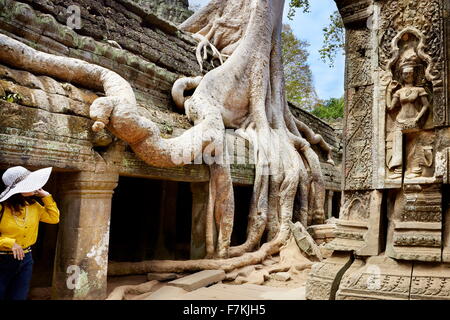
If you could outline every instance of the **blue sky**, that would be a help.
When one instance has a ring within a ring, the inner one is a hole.
[[[344,92],[344,68],[345,60],[343,55],[339,53],[336,59],[334,68],[330,68],[327,64],[321,61],[319,51],[322,46],[323,36],[323,28],[329,24],[329,16],[336,10],[336,6],[334,0],[315,0],[311,1],[311,9],[309,13],[304,13],[299,9],[292,21],[286,18],[288,10],[288,0],[286,0],[284,23],[290,24],[297,38],[308,41],[310,44],[309,50],[310,56],[308,61],[310,65],[313,74],[315,87],[318,95],[320,99],[338,98],[342,96]],[[189,4],[203,6],[207,4],[210,0],[189,0]]]

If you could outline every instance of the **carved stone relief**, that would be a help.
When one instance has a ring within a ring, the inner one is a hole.
[[[335,239],[325,246],[336,252],[353,252],[355,260],[346,270],[342,269],[336,277],[340,282],[335,299],[450,299],[450,207],[448,198],[450,175],[450,124],[448,102],[448,81],[450,20],[449,16],[450,0],[336,0],[346,28],[346,108],[344,136],[344,191],[340,216],[336,223]],[[314,272],[311,279],[317,282],[320,272]]]
[[[337,276],[348,268],[348,267],[353,261],[350,253],[340,252],[334,252],[332,256],[322,262],[313,264],[306,287],[306,299],[311,300],[328,300],[333,298],[332,295],[334,294],[333,289],[335,286]]]
[[[373,188],[373,160],[372,162],[374,140],[373,129],[374,123],[372,110],[373,108],[373,93],[374,87],[371,57],[374,51],[371,41],[367,40],[371,38],[371,31],[366,28],[347,28],[346,41],[347,41],[346,48],[347,61],[346,68],[347,89],[346,98],[346,121],[343,138],[344,148],[344,190],[364,190]],[[364,8],[368,7],[367,1],[356,6],[352,5],[345,7],[345,11],[351,16],[353,20],[362,18],[359,13],[368,11]]]
[[[434,154],[433,149],[434,132],[423,132],[423,130],[433,128],[432,113],[433,86],[430,65],[431,58],[423,52],[424,36],[416,29],[409,27],[400,32],[392,41],[393,57],[388,64],[389,75],[384,79],[389,81],[386,90],[386,153],[387,179],[401,182],[401,178],[414,179],[422,177],[434,177],[432,170]],[[417,183],[425,183],[428,181],[413,181]],[[404,159],[409,159],[406,165]]]
[[[415,263],[414,266],[412,275],[410,297],[411,300],[450,300],[450,265],[433,265],[422,263]]]
[[[393,43],[408,33],[417,33],[414,35],[419,37],[420,43],[418,49],[419,56],[423,59],[426,57],[426,79],[432,83],[432,93],[434,102],[433,109],[433,122],[434,126],[444,125],[448,123],[445,99],[443,88],[444,84],[443,77],[445,66],[443,27],[443,19],[441,19],[443,7],[443,0],[416,0],[388,1],[386,0],[381,3],[381,18],[379,30],[380,47],[379,54],[379,64],[382,69],[389,73],[389,69],[398,52],[392,49]],[[407,39],[406,42],[411,41]]]
[[[336,223],[335,239],[325,247],[333,250],[348,251],[353,251],[360,256],[365,256],[376,255],[380,253],[380,231],[382,204],[382,192],[378,191],[356,191],[352,192],[344,192],[344,199],[339,218]]]
[[[389,257],[404,260],[427,261],[441,261],[442,217],[442,194],[439,185],[405,185],[404,189],[398,192],[394,199],[388,201],[389,222],[386,253]]]
[[[384,256],[369,257],[365,260],[361,259],[356,260],[343,276],[339,289],[336,295],[336,300],[374,300],[385,299],[408,300],[411,283],[412,263],[407,263],[394,260]]]
[[[348,106],[346,114],[346,124],[344,134],[344,162],[345,190],[358,190],[371,189],[372,185],[373,163],[372,159],[373,151],[372,145],[373,137],[373,121],[372,114],[373,86],[366,86],[368,87],[352,88],[348,90]]]
[[[347,49],[346,51],[347,59],[352,62],[347,65],[347,84],[349,88],[353,88],[371,85],[374,83],[373,78],[371,57],[373,53],[373,47],[372,42],[367,40],[371,38],[371,33],[369,29],[349,29],[347,32]]]
[[[366,20],[370,16],[372,12],[371,1],[369,0],[364,0],[362,1],[355,1],[355,3],[351,3],[346,5],[345,7],[341,7],[340,2],[338,4],[343,21],[345,25],[348,25]]]
[[[447,109],[443,90],[444,80],[444,64],[443,25],[441,17],[442,1],[405,0],[403,1],[384,1],[380,3],[381,21],[379,35],[380,46],[379,57],[381,88],[384,92],[381,98],[379,107],[385,109],[385,187],[401,189],[395,193],[391,191],[388,206],[389,224],[386,254],[392,258],[408,260],[429,261],[441,261],[442,215],[442,195],[439,183],[443,182],[445,162],[449,158],[441,152],[437,143],[439,131],[437,127],[447,124]]]

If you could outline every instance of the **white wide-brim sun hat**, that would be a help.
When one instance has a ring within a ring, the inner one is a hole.
[[[1,178],[6,186],[6,188],[0,195],[0,203],[6,200],[14,194],[32,192],[42,188],[47,182],[50,176],[53,167],[44,168],[32,172],[25,168],[20,166],[17,166],[7,169]]]

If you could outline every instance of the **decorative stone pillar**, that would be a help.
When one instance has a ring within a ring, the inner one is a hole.
[[[333,215],[332,216],[333,210],[333,198],[334,192],[332,190],[328,190],[327,193],[327,203],[326,207],[327,211],[327,219],[330,219]]]
[[[61,213],[54,269],[52,295],[52,299],[65,299],[82,300],[105,299],[107,294],[107,277],[108,253],[111,203],[113,192],[118,182],[118,173],[111,173],[78,172],[67,174],[63,181],[60,208]]]

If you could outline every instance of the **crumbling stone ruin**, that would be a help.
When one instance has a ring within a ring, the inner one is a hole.
[[[54,299],[106,299],[107,275],[155,272],[189,272],[208,269],[221,269],[220,276],[239,279],[239,268],[268,262],[277,253],[284,269],[296,264],[310,265],[314,259],[306,288],[306,299],[450,299],[449,271],[448,198],[450,127],[448,87],[449,2],[445,0],[336,0],[346,28],[346,110],[343,134],[342,186],[340,169],[339,140],[331,127],[284,100],[278,40],[284,1],[259,0],[229,1],[215,0],[191,17],[185,1],[117,1],[0,0],[0,166],[54,167],[56,172],[48,187],[61,206],[61,225],[45,227],[36,248],[35,286],[52,286]],[[343,193],[334,235],[324,236],[332,225],[323,223],[334,214],[341,189]],[[205,149],[214,160],[232,158],[231,162],[204,163]],[[318,242],[333,253],[323,258]],[[296,249],[296,253],[285,255],[281,248]],[[132,289],[143,293],[150,284]]]
[[[344,151],[343,162],[343,194],[341,211],[337,223],[336,238],[326,246],[334,251],[331,258],[313,266],[307,285],[307,299],[450,299],[449,262],[448,171],[450,134],[449,129],[448,61],[450,24],[448,14],[449,0],[385,0],[381,1],[363,0],[358,1],[336,0],[346,28],[346,108],[343,138]]]
[[[278,252],[283,245],[295,242],[291,236],[292,222],[302,223],[319,243],[330,241],[323,223],[335,213],[340,193],[340,142],[330,126],[284,100],[279,47],[283,1],[212,1],[210,5],[179,25],[187,11],[186,1],[170,1],[168,8],[160,1],[111,0],[93,1],[26,0],[22,1],[0,0],[0,149],[0,164],[3,169],[16,164],[32,168],[51,166],[56,170],[48,187],[61,207],[61,221],[58,227],[45,227],[35,250],[35,286],[52,286],[53,299],[105,299],[108,275],[160,272],[188,272],[206,269],[222,269],[230,273],[236,268],[261,262]],[[309,237],[299,236],[297,240],[307,251],[314,245]],[[205,153],[214,159],[231,158],[231,163],[206,163]],[[214,21],[217,11],[223,15]],[[203,133],[197,141],[195,133]]]

